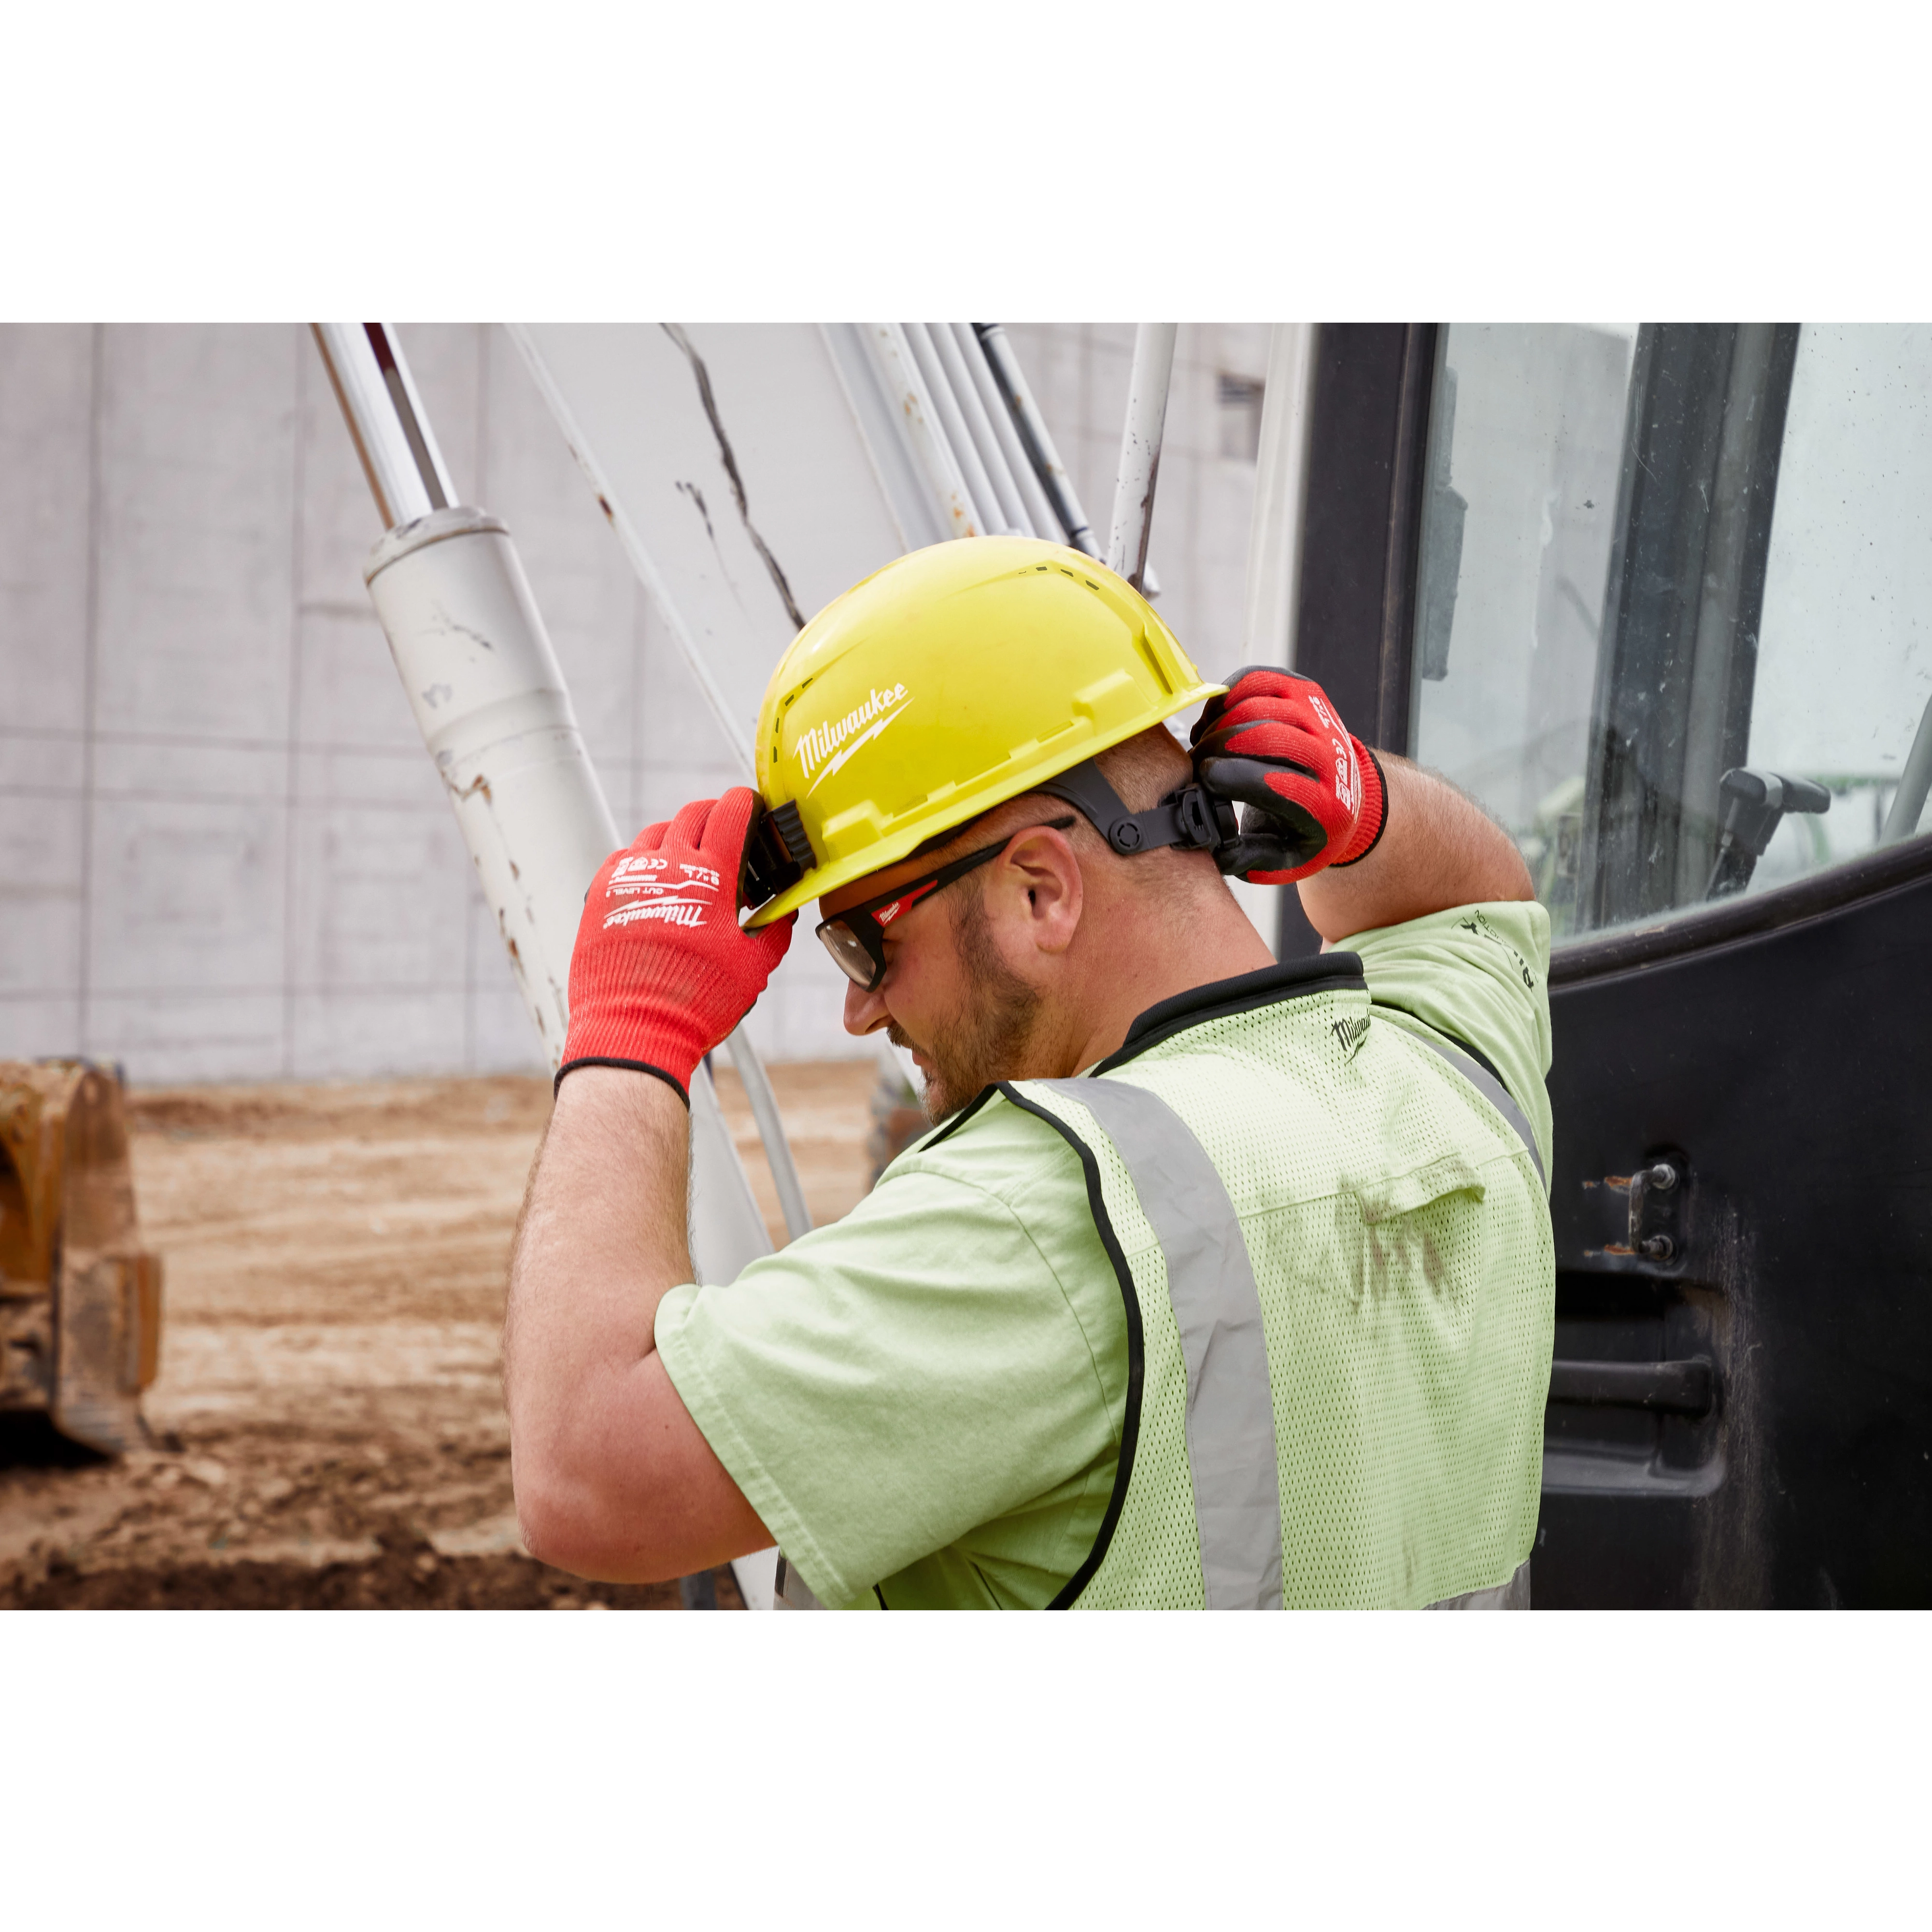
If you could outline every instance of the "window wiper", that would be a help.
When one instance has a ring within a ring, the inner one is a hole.
[[[1719,787],[1724,812],[1718,854],[1705,896],[1707,902],[1743,891],[1785,813],[1823,814],[1831,807],[1832,795],[1826,788],[1814,782],[1748,768],[1734,768],[1724,773]]]

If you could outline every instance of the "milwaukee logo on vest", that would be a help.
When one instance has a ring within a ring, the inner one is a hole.
[[[872,689],[866,701],[840,718],[811,728],[798,740],[794,751],[806,773],[817,772],[807,794],[826,778],[838,770],[863,745],[874,740],[904,712],[909,700],[903,683],[896,683],[890,690]]]
[[[1355,1018],[1342,1018],[1330,1023],[1330,1029],[1347,1057],[1351,1058],[1369,1030],[1370,1022],[1366,1016]]]

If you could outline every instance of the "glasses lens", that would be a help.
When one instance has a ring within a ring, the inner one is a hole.
[[[877,964],[850,927],[842,920],[834,920],[821,925],[818,932],[825,946],[845,975],[862,988],[870,990],[878,971]]]

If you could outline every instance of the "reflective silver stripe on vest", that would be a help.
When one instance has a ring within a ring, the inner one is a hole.
[[[1108,1136],[1120,1157],[1165,1257],[1168,1294],[1180,1337],[1186,1372],[1186,1437],[1208,1609],[1280,1609],[1282,1592],[1281,1520],[1271,1384],[1259,1297],[1240,1225],[1220,1175],[1195,1134],[1166,1102],[1147,1089],[1110,1079],[1084,1078],[1036,1082],[1086,1107]]]
[[[1397,1029],[1442,1059],[1469,1082],[1496,1108],[1523,1143],[1540,1182],[1546,1192],[1549,1184],[1532,1129],[1527,1118],[1500,1082],[1478,1063],[1442,1042],[1402,1026]]]

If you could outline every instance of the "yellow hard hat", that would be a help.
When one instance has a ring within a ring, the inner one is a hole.
[[[905,857],[924,843],[1223,690],[1204,679],[1150,604],[1124,580],[1077,550],[1028,537],[956,538],[908,554],[884,567],[821,610],[798,634],[767,685],[757,727],[756,776],[773,852],[800,874],[757,910],[750,923],[760,926]]]

